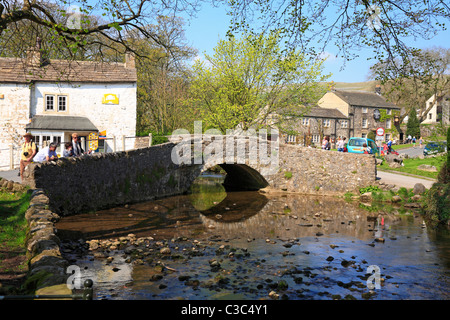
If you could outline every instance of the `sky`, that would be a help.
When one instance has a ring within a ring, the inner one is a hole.
[[[199,51],[198,55],[200,59],[204,56],[204,52],[211,54],[219,39],[224,39],[229,26],[229,18],[226,14],[226,8],[219,8],[203,6],[199,13],[185,25],[185,33],[188,43]],[[345,69],[341,70],[344,63],[343,59],[335,56],[337,51],[330,47],[325,53],[329,57],[325,63],[324,73],[333,73],[328,81],[341,82],[361,82],[369,80],[368,77],[370,66],[374,64],[374,60],[366,60],[371,52],[370,50],[362,51],[358,52],[360,58],[346,63]],[[414,47],[425,48],[436,46],[440,46],[446,48],[450,47],[450,29],[430,40],[426,41],[421,39],[419,43],[414,43]]]

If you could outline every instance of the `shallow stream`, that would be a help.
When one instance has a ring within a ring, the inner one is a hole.
[[[58,234],[63,239],[62,251],[70,263],[80,268],[82,277],[94,279],[95,299],[349,299],[450,299],[450,234],[448,230],[434,229],[425,225],[420,214],[391,206],[371,207],[333,197],[318,197],[299,195],[269,195],[256,192],[225,192],[221,184],[223,176],[206,175],[199,178],[193,186],[190,194],[130,205],[97,212],[65,217],[57,223]],[[380,269],[380,275],[370,272],[370,268]]]

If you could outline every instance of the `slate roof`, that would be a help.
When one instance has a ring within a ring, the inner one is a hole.
[[[354,91],[347,91],[337,90],[332,92],[349,104],[354,106],[373,107],[382,108],[401,109],[394,104],[390,102],[386,101],[384,97],[375,93],[370,92]]]
[[[37,115],[32,118],[30,123],[26,125],[26,130],[28,131],[32,129],[37,130],[53,130],[76,131],[98,131],[94,124],[86,117],[70,116],[57,116]]]
[[[348,119],[348,117],[347,117],[338,110],[337,109],[333,109],[323,108],[317,106],[309,109],[305,108],[297,108],[299,109],[285,111],[285,115],[305,117],[321,118],[332,119]]]
[[[316,107],[309,109],[309,111],[303,116],[308,117],[320,118],[341,119],[348,119],[347,117],[338,110],[336,109],[331,109]]]
[[[29,83],[34,81],[51,82],[78,82],[101,83],[137,82],[136,68],[126,68],[124,63],[111,63],[87,61],[78,61],[56,60],[51,59],[48,63],[40,67],[36,66],[31,66],[27,64],[25,59],[17,58],[0,58],[0,83]]]

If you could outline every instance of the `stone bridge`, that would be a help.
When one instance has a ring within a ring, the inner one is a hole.
[[[34,163],[28,166],[24,174],[24,182],[33,188],[42,188],[49,197],[52,208],[62,215],[91,211],[164,197],[186,193],[195,179],[203,172],[217,165],[223,168],[227,173],[224,184],[227,190],[260,190],[264,192],[280,192],[321,195],[342,195],[347,192],[357,192],[359,188],[373,184],[376,178],[376,166],[374,156],[363,154],[351,154],[290,145],[252,137],[230,136],[204,136],[200,138],[185,138],[167,143],[146,148],[122,152],[95,154],[78,158],[62,158],[54,162]]]

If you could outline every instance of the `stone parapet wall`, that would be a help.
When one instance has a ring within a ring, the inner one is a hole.
[[[172,161],[172,152],[176,144],[167,143],[159,145],[130,151],[91,155],[78,158],[62,158],[55,162],[34,163],[28,166],[24,173],[24,181],[32,188],[42,188],[50,200],[49,204],[59,215],[67,215],[113,207],[125,204],[150,200],[185,193],[195,179],[204,171],[216,165],[221,165],[227,172],[225,185],[253,190],[263,188],[266,192],[270,191],[291,192],[320,195],[342,195],[349,191],[353,192],[376,182],[376,167],[374,155],[353,154],[281,144],[275,149],[268,148],[268,153],[277,154],[278,160],[277,164],[264,162],[238,162],[235,157],[235,162],[226,164],[214,157],[205,158],[203,163],[197,164],[193,161],[186,164],[177,164]],[[210,141],[202,142],[202,154],[211,149]],[[245,147],[246,154],[254,151],[255,145]]]
[[[62,256],[60,250],[60,240],[56,233],[54,225],[59,219],[59,215],[51,210],[49,205],[50,201],[42,189],[29,190],[32,193],[29,207],[25,214],[29,229],[26,240],[27,257],[29,262],[29,268],[25,285],[26,289],[33,291],[42,288],[59,284],[65,284],[68,277],[66,270],[69,264]]]
[[[376,180],[376,164],[374,155],[348,153],[333,151],[326,151],[319,149],[287,145],[283,145],[280,149],[279,168],[279,172],[268,179],[270,185],[269,190],[280,190],[308,194],[331,195],[342,195],[348,192],[353,192],[357,191],[362,187],[374,184]]]

